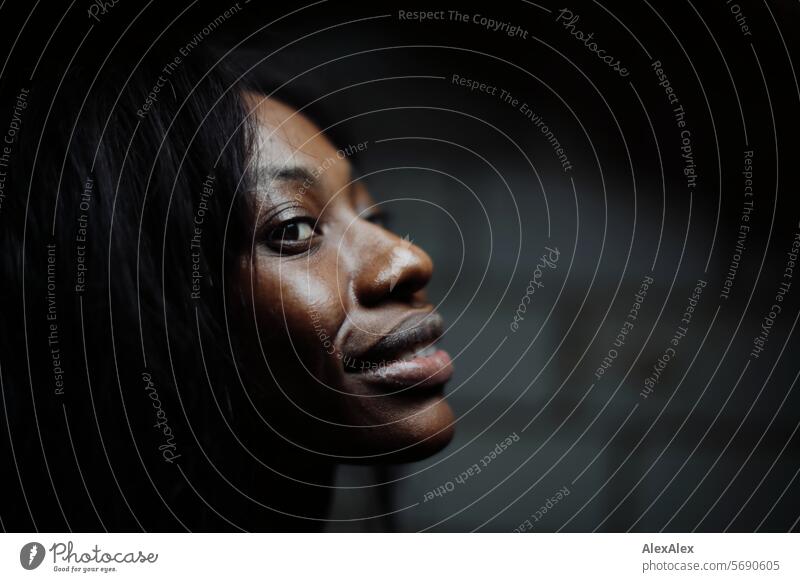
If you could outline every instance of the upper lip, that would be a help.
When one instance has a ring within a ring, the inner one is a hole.
[[[398,359],[403,355],[434,343],[442,336],[444,327],[441,315],[437,312],[425,312],[413,314],[405,318],[393,327],[378,336],[377,340],[364,349],[345,354],[351,357],[345,360],[348,367],[357,368],[364,362],[371,363],[385,362]]]

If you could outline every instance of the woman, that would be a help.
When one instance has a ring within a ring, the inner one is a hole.
[[[442,391],[453,370],[448,354],[434,345],[443,332],[442,321],[423,294],[433,266],[424,251],[384,228],[382,212],[354,171],[355,141],[333,142],[319,112],[261,82],[257,76],[230,73],[230,54],[220,59],[203,45],[184,55],[175,43],[159,38],[147,49],[85,45],[72,62],[69,54],[40,63],[26,100],[1,213],[3,258],[2,406],[9,426],[3,466],[16,468],[17,475],[7,475],[1,517],[9,530],[314,530],[324,526],[337,463],[382,463],[419,459],[441,449],[451,438],[453,417]]]

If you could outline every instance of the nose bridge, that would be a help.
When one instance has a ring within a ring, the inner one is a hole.
[[[359,301],[366,304],[375,303],[391,298],[395,299],[408,298],[424,288],[429,281],[432,273],[432,262],[429,256],[411,240],[409,236],[400,237],[378,226],[365,221],[360,221],[359,228],[353,229],[351,242],[355,251],[354,266],[353,291]]]

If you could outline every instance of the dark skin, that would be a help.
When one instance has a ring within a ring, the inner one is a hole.
[[[271,427],[279,446],[307,467],[331,466],[337,462],[378,463],[420,459],[439,450],[451,440],[454,416],[442,391],[453,370],[448,355],[434,345],[442,331],[441,321],[423,292],[432,275],[433,263],[424,251],[381,226],[380,210],[361,183],[352,179],[352,164],[308,118],[279,101],[248,93],[244,97],[257,122],[257,152],[250,164],[257,177],[251,199],[253,226],[250,252],[242,259],[235,283],[241,301],[246,373],[264,388],[251,395],[260,415]]]

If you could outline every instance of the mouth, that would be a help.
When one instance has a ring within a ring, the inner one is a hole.
[[[453,366],[449,354],[435,345],[443,333],[443,322],[441,316],[433,311],[409,316],[387,332],[365,349],[344,355],[343,359],[347,373],[361,376],[368,381],[398,387],[423,387],[440,386],[445,383],[453,376]]]

